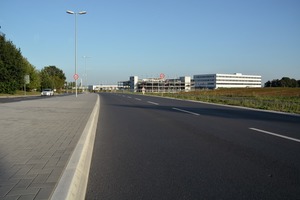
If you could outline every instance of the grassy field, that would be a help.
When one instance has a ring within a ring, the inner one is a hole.
[[[216,103],[248,107],[268,110],[272,110],[300,114],[300,88],[245,88],[243,89],[226,89],[206,90],[202,90],[190,92],[172,93],[157,94],[157,95],[176,98]]]

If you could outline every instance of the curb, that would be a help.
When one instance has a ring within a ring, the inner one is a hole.
[[[78,143],[75,148],[67,165],[59,181],[50,198],[51,200],[72,199],[77,200],[81,200],[85,199],[87,185],[94,144],[96,132],[99,113],[100,104],[99,95],[98,95],[96,103],[87,123]]]

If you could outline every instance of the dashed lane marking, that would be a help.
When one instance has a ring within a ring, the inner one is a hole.
[[[159,104],[154,102],[148,101],[147,100],[148,103],[156,105],[160,105]]]
[[[253,128],[248,128],[251,130],[267,134],[278,137],[290,140],[297,142],[299,142],[300,144],[300,139],[298,139],[282,135],[275,133],[274,133],[267,131],[259,129]]]
[[[175,110],[187,113],[194,115],[199,116],[200,114],[192,112],[185,110],[184,110],[177,108],[174,107],[171,109]]]

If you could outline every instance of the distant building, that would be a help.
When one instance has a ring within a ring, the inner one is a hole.
[[[121,90],[129,90],[130,88],[130,81],[129,80],[127,81],[119,81],[118,84],[118,89]]]
[[[212,74],[194,75],[195,89],[200,89],[205,88],[209,89],[226,88],[261,88],[261,76],[257,75],[244,75],[240,73],[235,73],[233,74]]]
[[[118,85],[104,85],[100,84],[102,85],[89,85],[88,87],[89,91],[111,91],[116,90],[118,89]]]
[[[143,92],[141,91],[150,92],[155,92],[159,93],[168,92],[191,91],[192,86],[192,82],[191,77],[187,76],[182,77],[175,79],[156,78],[152,78],[138,79],[138,76],[131,76],[128,81],[122,81],[118,82],[118,86],[119,90],[129,90],[132,92]]]
[[[129,84],[131,92],[137,92],[138,88],[138,83],[139,79],[138,81],[138,76],[131,76],[129,80]]]

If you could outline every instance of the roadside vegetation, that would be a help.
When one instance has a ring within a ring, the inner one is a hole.
[[[254,88],[232,89],[227,89],[205,90],[201,90],[189,92],[172,93],[154,94],[155,95],[183,99],[199,101],[230,105],[241,106],[245,107],[261,109],[270,110],[300,114],[300,88],[274,88],[271,87],[267,88]]]
[[[55,66],[45,66],[42,70],[38,70],[22,55],[21,50],[14,45],[11,41],[6,40],[5,35],[0,33],[0,94],[16,94],[20,90],[26,90],[26,92],[32,92],[39,91],[45,88],[55,89],[59,90],[65,86],[65,82],[66,78],[64,72],[60,69]],[[26,80],[25,77],[29,77],[29,80]]]
[[[21,90],[16,90],[14,94],[0,93],[0,97],[14,97],[25,96],[25,92]],[[41,92],[39,91],[26,91],[26,96],[40,96],[41,94]]]

